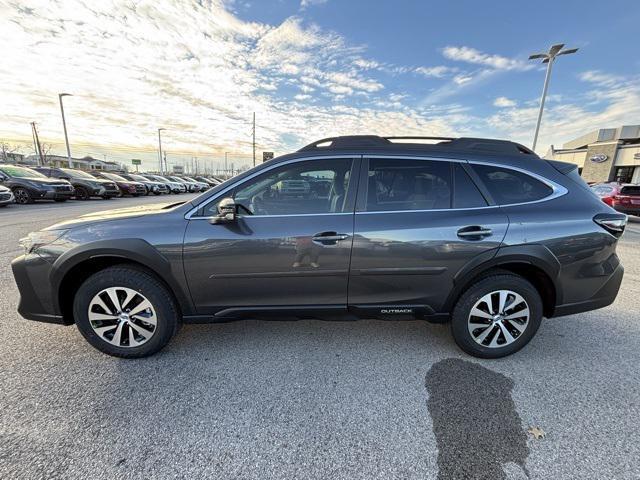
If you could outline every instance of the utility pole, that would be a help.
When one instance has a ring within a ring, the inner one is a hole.
[[[72,166],[70,149],[68,137],[66,124],[64,111],[62,98],[66,96],[72,96],[72,94],[66,93],[58,93],[61,113],[64,132],[65,138],[66,147],[67,151],[68,167]]]
[[[555,61],[557,56],[563,55],[572,54],[578,51],[578,48],[568,49],[563,50],[564,44],[557,44],[550,47],[549,51],[544,53],[533,54],[529,56],[529,60],[538,59],[543,59],[542,62],[547,64],[547,66],[543,88],[537,120],[532,147],[532,150],[535,150],[536,146],[547,93],[553,64]]]
[[[256,127],[255,112],[253,112],[253,123],[252,134],[253,138],[252,142],[253,150],[253,165],[255,168],[256,164]]]
[[[35,129],[35,122],[30,122],[32,133],[33,142],[34,148],[34,152],[37,156],[39,154],[38,145],[37,147],[35,132],[34,127]]]
[[[228,152],[225,152],[224,169],[224,173],[226,176],[228,172],[227,167]]]
[[[163,156],[161,140],[161,131],[166,129],[164,128],[158,128],[158,136],[159,156],[159,164],[160,172],[161,176],[164,172],[163,171]]]
[[[37,153],[40,159],[40,165],[44,167],[44,161],[42,149],[39,139],[38,133],[37,130],[36,122],[31,122],[32,127],[35,140],[37,148]]]

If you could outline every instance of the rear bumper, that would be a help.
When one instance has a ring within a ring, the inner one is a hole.
[[[640,216],[640,205],[615,205],[613,208],[617,211],[628,215]]]
[[[552,317],[557,317],[580,313],[606,307],[614,302],[620,288],[624,273],[624,268],[619,264],[599,291],[590,299],[575,303],[559,305],[555,307]]]
[[[27,254],[16,258],[12,261],[11,266],[20,295],[20,299],[17,312],[26,319],[43,322],[68,325],[73,322],[65,320],[58,310],[50,288],[49,275],[52,265],[36,254]]]

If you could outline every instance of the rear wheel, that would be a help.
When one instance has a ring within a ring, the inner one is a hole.
[[[500,358],[511,354],[521,349],[533,338],[542,321],[542,301],[538,292],[532,284],[520,276],[508,274],[500,274],[487,277],[479,281],[462,294],[453,311],[451,327],[455,342],[466,352],[479,358]]]
[[[178,329],[179,320],[178,309],[171,294],[161,281],[146,271],[137,267],[117,266],[100,271],[88,278],[81,286],[75,295],[73,308],[75,321],[79,330],[88,342],[100,351],[113,356],[128,358],[136,358],[150,355],[158,351],[166,345]]]
[[[13,191],[16,203],[21,204],[29,204],[34,202],[33,198],[27,189],[20,187],[13,189]]]
[[[75,188],[75,195],[76,199],[81,200],[88,200],[90,197],[89,193],[86,188],[80,186]]]

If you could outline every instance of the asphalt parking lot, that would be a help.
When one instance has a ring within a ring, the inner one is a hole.
[[[631,223],[617,249],[627,272],[616,304],[599,311],[545,321],[532,343],[516,355],[500,360],[485,361],[466,356],[454,345],[447,326],[413,322],[278,322],[244,321],[226,324],[185,326],[168,347],[149,359],[123,360],[102,355],[89,346],[75,329],[22,320],[16,313],[18,294],[8,264],[19,253],[18,238],[61,219],[96,210],[146,203],[176,201],[179,197],[144,198],[15,206],[0,211],[0,478],[290,478],[371,479],[375,478],[640,479],[640,222]],[[527,430],[538,427],[547,434],[538,440]]]

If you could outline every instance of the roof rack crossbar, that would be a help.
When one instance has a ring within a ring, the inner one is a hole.
[[[435,136],[390,136],[386,137],[382,137],[390,141],[395,140],[436,140],[451,141],[455,140],[455,137]]]
[[[384,137],[373,135],[354,135],[346,136],[330,137],[315,141],[299,150],[299,152],[325,150],[358,149],[375,149],[392,147],[401,148],[401,144],[392,142],[392,140],[440,140],[440,142],[427,146],[431,148],[449,148],[459,150],[469,150],[473,151],[510,154],[517,153],[536,155],[532,150],[518,143],[506,140],[465,137],[415,136],[398,136]],[[411,145],[409,141],[403,148],[418,148],[417,144]]]

